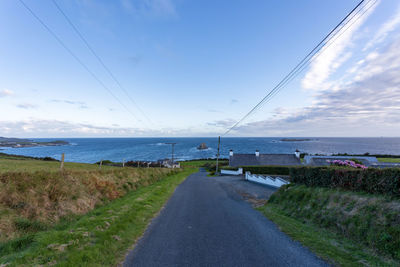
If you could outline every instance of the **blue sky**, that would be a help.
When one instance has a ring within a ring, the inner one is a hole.
[[[261,1],[128,0],[110,1],[74,0],[55,0],[69,17],[146,115],[145,117],[115,83],[75,33],[51,1],[23,0],[99,78],[130,111],[130,113],[89,75],[32,16],[17,0],[3,0],[0,5],[0,123],[0,136],[33,137],[75,137],[214,136],[221,134],[248,111],[300,61],[302,57],[328,33],[358,2],[349,0]],[[399,136],[400,123],[400,4],[397,0],[378,1],[291,83],[271,101],[232,132],[230,136]]]

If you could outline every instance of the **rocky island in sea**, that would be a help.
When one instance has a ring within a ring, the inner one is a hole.
[[[30,140],[30,139],[10,138],[4,137],[0,137],[0,147],[5,147],[20,148],[25,147],[46,146],[57,146],[68,145],[69,143],[65,141],[59,140],[42,142]]]
[[[208,149],[207,145],[205,143],[201,143],[197,148],[199,150],[203,150]]]

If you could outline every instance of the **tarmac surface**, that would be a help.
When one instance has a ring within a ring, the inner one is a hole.
[[[190,176],[179,186],[162,211],[152,222],[133,250],[129,254],[122,266],[329,266],[299,243],[292,240],[277,228],[278,227],[251,206],[263,204],[276,189],[244,181],[241,177],[228,176],[216,177],[207,177],[207,172],[201,171]]]

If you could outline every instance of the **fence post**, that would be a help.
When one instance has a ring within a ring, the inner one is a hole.
[[[99,169],[101,169],[102,165],[102,160],[101,160],[99,165]]]
[[[123,159],[123,162],[122,167],[125,167],[125,159]]]
[[[64,163],[65,155],[63,152],[61,156],[61,161],[60,170],[63,170],[64,168]]]

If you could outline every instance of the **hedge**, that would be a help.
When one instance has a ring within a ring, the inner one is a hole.
[[[400,197],[400,168],[384,168],[386,169],[369,168],[364,170],[360,169],[355,169],[332,167],[297,167],[295,168],[290,168],[290,178],[292,182],[314,187],[342,188],[347,190],[356,191],[363,191],[369,193],[387,194],[396,197]]]

